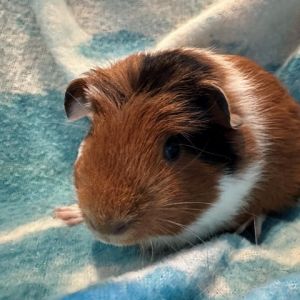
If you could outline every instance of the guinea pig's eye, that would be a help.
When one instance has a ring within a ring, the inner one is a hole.
[[[165,159],[169,161],[173,161],[177,160],[180,154],[180,145],[178,139],[175,137],[169,137],[165,143],[163,153]]]

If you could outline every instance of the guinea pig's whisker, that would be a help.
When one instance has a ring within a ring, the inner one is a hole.
[[[198,117],[202,122],[202,123],[209,120],[206,119],[207,116],[213,108],[217,105],[215,101],[206,111],[201,113],[202,114],[198,113],[197,115]],[[194,111],[196,111],[200,108],[198,107],[189,106],[190,109]]]
[[[184,166],[181,168],[177,170],[174,167],[172,168],[175,174],[174,175],[180,176],[180,172],[181,172],[186,169],[195,161],[199,158],[201,154],[196,155],[191,161],[190,161]]]
[[[80,106],[86,111],[87,111],[87,107],[83,104],[67,90],[66,93],[67,94],[73,98],[79,105]]]
[[[141,243],[139,244],[140,252],[140,256],[142,263],[143,268],[145,265],[145,247],[143,243]]]
[[[203,243],[204,243],[204,240],[200,238],[197,234],[186,226],[182,224],[176,222],[168,219],[161,219],[162,221],[167,222],[174,225],[179,227],[192,233],[197,239]]]
[[[163,240],[163,241],[167,247],[171,248],[175,253],[176,251],[177,253],[178,249],[174,248],[174,246],[169,242],[165,240]]]
[[[182,207],[184,208],[176,207],[160,207],[162,208],[158,208],[158,210],[162,210],[169,211],[174,210],[178,211],[179,209],[181,212],[185,212],[189,213],[187,212],[195,211],[200,212],[204,210],[202,207],[202,209],[198,208],[186,208]]]
[[[228,158],[229,159],[227,156],[214,153],[206,151],[207,150],[201,149],[193,145],[183,144],[179,144],[184,147],[187,147],[197,150],[202,152],[200,153],[204,153],[209,154],[216,157]]]
[[[183,167],[178,170],[177,173],[179,176],[179,173],[186,169],[187,168],[195,161],[199,158],[200,158],[203,152],[202,150],[200,153],[195,156],[192,160]]]
[[[213,108],[217,105],[217,101],[214,101],[212,105],[206,110],[203,116],[205,116],[209,114]]]
[[[175,225],[180,227],[192,233],[197,239],[198,240],[204,245],[207,243],[202,239],[192,230],[191,230],[184,225],[170,220],[168,219],[159,219],[164,222],[168,222]],[[178,235],[177,234],[177,238],[178,238],[188,243],[192,246],[196,245],[190,241],[183,238]],[[206,253],[207,259],[206,257],[206,262],[208,270],[209,270],[209,262],[208,249],[207,249]],[[214,275],[213,273],[212,275]]]
[[[61,122],[39,122],[39,124],[52,124],[64,126],[68,126],[73,127],[80,128],[84,129],[84,127],[80,125],[71,123],[66,120],[66,121],[59,123]]]
[[[177,235],[176,238],[177,238],[183,242],[183,244],[189,244],[190,246],[194,246],[194,243],[193,242],[186,239]],[[166,229],[168,228],[162,227],[159,228],[163,231],[162,232],[167,234],[168,235],[172,235],[172,232],[168,230]],[[171,247],[175,252],[179,249],[176,249],[172,247]],[[164,219],[160,219],[161,221],[165,221]],[[168,244],[171,246],[171,243]]]
[[[47,122],[41,121],[36,124],[52,124],[66,126],[76,127],[79,128],[84,129],[84,127],[80,125],[71,123],[66,119],[64,120],[62,121],[64,122],[57,122],[53,121],[55,122],[50,121],[52,122]],[[23,124],[28,124],[32,125],[31,124],[28,120],[17,120],[13,122],[17,122]],[[14,131],[15,131],[15,129],[9,129],[7,130]]]
[[[60,122],[39,122],[39,124],[52,124],[65,126],[69,126],[73,127],[80,128],[84,129],[84,127],[80,125],[76,124],[72,124],[72,123],[65,121],[67,122],[58,123]]]
[[[208,205],[212,205],[212,203],[206,202],[195,201],[193,202],[188,201],[184,201],[182,202],[168,203],[168,204],[161,206],[163,207],[167,207],[175,205],[193,204],[201,204]]]
[[[151,250],[151,257],[150,261],[152,262],[154,257],[154,249],[152,240],[150,240]]]
[[[181,144],[181,146],[188,147],[196,150],[201,151],[201,155],[203,153],[211,155],[215,157],[218,157],[230,159],[227,156],[218,154],[211,152],[207,151],[203,148],[201,149],[197,147],[191,142],[191,145],[185,144]]]

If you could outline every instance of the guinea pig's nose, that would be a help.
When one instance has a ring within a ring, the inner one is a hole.
[[[106,230],[108,234],[117,235],[119,235],[123,233],[128,229],[129,225],[129,223],[123,222],[114,222],[116,223],[112,223],[106,226]]]

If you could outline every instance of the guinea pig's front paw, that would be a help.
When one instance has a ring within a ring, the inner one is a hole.
[[[83,222],[83,216],[81,211],[78,205],[76,204],[72,205],[63,207],[55,208],[54,213],[54,218],[56,218],[62,220],[66,225],[71,226],[77,225]]]

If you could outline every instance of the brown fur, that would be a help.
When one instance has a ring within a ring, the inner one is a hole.
[[[129,224],[128,230],[122,244],[131,244],[157,235],[172,235],[180,232],[183,226],[187,226],[197,219],[218,197],[218,181],[223,174],[223,170],[217,166],[206,163],[188,153],[183,152],[179,160],[174,163],[166,162],[162,156],[162,149],[167,137],[178,133],[187,135],[206,126],[205,116],[196,117],[198,113],[187,110],[180,91],[173,88],[178,81],[187,79],[190,74],[184,69],[177,69],[157,92],[139,86],[140,74],[142,68],[143,54],[138,54],[121,61],[106,69],[98,69],[88,72],[83,78],[73,82],[69,88],[69,92],[81,90],[82,95],[92,104],[93,115],[90,134],[86,137],[82,156],[75,165],[75,182],[80,206],[88,224],[94,229],[103,233],[109,233],[111,224],[121,222]],[[264,171],[264,178],[253,192],[247,209],[236,220],[236,226],[252,215],[277,211],[291,204],[295,195],[299,193],[300,181],[300,117],[299,107],[281,86],[275,78],[247,59],[236,56],[227,56],[230,60],[234,61],[243,72],[250,73],[257,85],[256,94],[268,123],[267,131],[272,145],[266,155],[267,164]],[[210,56],[185,50],[186,54],[202,62],[204,72],[198,76],[198,86],[218,86],[223,89],[229,101],[231,114],[240,115],[239,99],[224,87],[226,72],[220,69]],[[246,123],[235,131],[229,130],[237,151],[241,157],[237,167],[241,170],[260,155],[257,151],[255,138]],[[214,116],[219,119],[218,112],[213,112]]]

